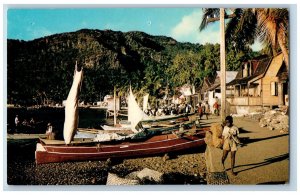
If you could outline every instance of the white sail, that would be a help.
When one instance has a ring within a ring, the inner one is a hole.
[[[64,140],[66,144],[70,144],[75,134],[78,127],[78,120],[79,122],[78,113],[78,96],[82,79],[83,77],[83,73],[82,69],[79,71],[77,71],[77,63],[76,66],[73,79],[73,83],[67,98],[65,106],[65,114],[64,129],[63,133],[64,137]]]
[[[131,87],[130,88],[130,92],[128,102],[128,121],[130,121],[131,125],[131,130],[134,132],[138,132],[135,127],[146,115],[141,109],[137,103],[133,94]]]
[[[149,94],[147,94],[143,96],[143,111],[146,111],[148,108],[148,102]]]

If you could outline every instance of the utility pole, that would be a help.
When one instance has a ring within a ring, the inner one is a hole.
[[[116,88],[114,85],[114,127],[117,123],[117,119],[116,106]]]
[[[221,76],[220,80],[221,88],[221,120],[224,121],[226,116],[225,117],[226,113],[226,73],[225,54],[225,29],[224,12],[224,8],[220,8],[220,62]]]

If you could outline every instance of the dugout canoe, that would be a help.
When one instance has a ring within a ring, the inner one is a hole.
[[[192,149],[199,148],[205,144],[204,138],[206,130],[202,129],[198,129],[194,130],[186,130],[182,132],[179,131],[168,134],[155,135],[149,138],[138,140],[108,141],[110,142],[95,142],[90,139],[80,139],[72,141],[70,145],[66,145],[63,140],[52,140],[40,139],[40,141],[37,145],[35,153],[35,158],[36,164],[50,163],[76,161],[105,160],[109,158],[114,159],[114,158],[121,159],[136,157],[140,157],[163,154],[168,153],[188,151]]]

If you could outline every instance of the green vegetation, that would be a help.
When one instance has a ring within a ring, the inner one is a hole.
[[[289,10],[285,8],[228,8],[225,13],[225,17],[228,21],[226,26],[225,39],[227,47],[226,50],[227,53],[233,51],[237,52],[236,54],[242,52],[251,56],[251,51],[250,47],[254,42],[257,38],[263,45],[262,53],[268,55],[275,56],[279,52],[283,53],[285,63],[289,68],[289,53],[288,49],[289,43]],[[212,8],[204,8],[202,20],[199,29],[201,31],[207,27],[211,23],[219,20],[220,9]]]
[[[216,70],[219,70],[219,44],[208,44],[204,45],[188,43],[180,43],[170,37],[158,36],[152,36],[142,32],[129,32],[125,33],[107,30],[105,31],[84,29],[77,32],[58,34],[26,42],[18,40],[8,40],[7,46],[8,60],[7,67],[8,103],[23,105],[40,105],[52,103],[59,103],[66,98],[72,84],[74,68],[76,62],[84,67],[84,77],[80,95],[80,101],[91,102],[99,101],[107,94],[112,94],[115,85],[120,96],[127,93],[130,83],[135,93],[142,95],[145,91],[153,97],[162,97],[167,90],[170,94],[176,94],[175,88],[187,83],[195,84],[196,88],[200,86],[205,76],[214,76]],[[228,70],[237,70],[242,61],[255,54],[251,50],[245,51],[234,50],[229,45],[227,57]]]

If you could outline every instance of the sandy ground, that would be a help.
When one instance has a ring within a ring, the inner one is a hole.
[[[235,172],[237,172],[237,176],[231,175],[229,170],[230,166],[230,155],[228,155],[225,165],[226,171],[229,178],[230,184],[289,184],[289,133],[281,133],[277,130],[272,131],[266,128],[259,127],[258,121],[245,117],[240,117],[238,118],[234,118],[234,124],[240,128],[240,135],[243,145],[238,148],[236,155]],[[219,172],[223,171],[221,164],[222,150],[214,148],[207,147],[207,150],[210,149],[211,155],[210,163],[214,170],[213,171]],[[206,121],[208,123],[219,122],[220,118],[213,118]]]

